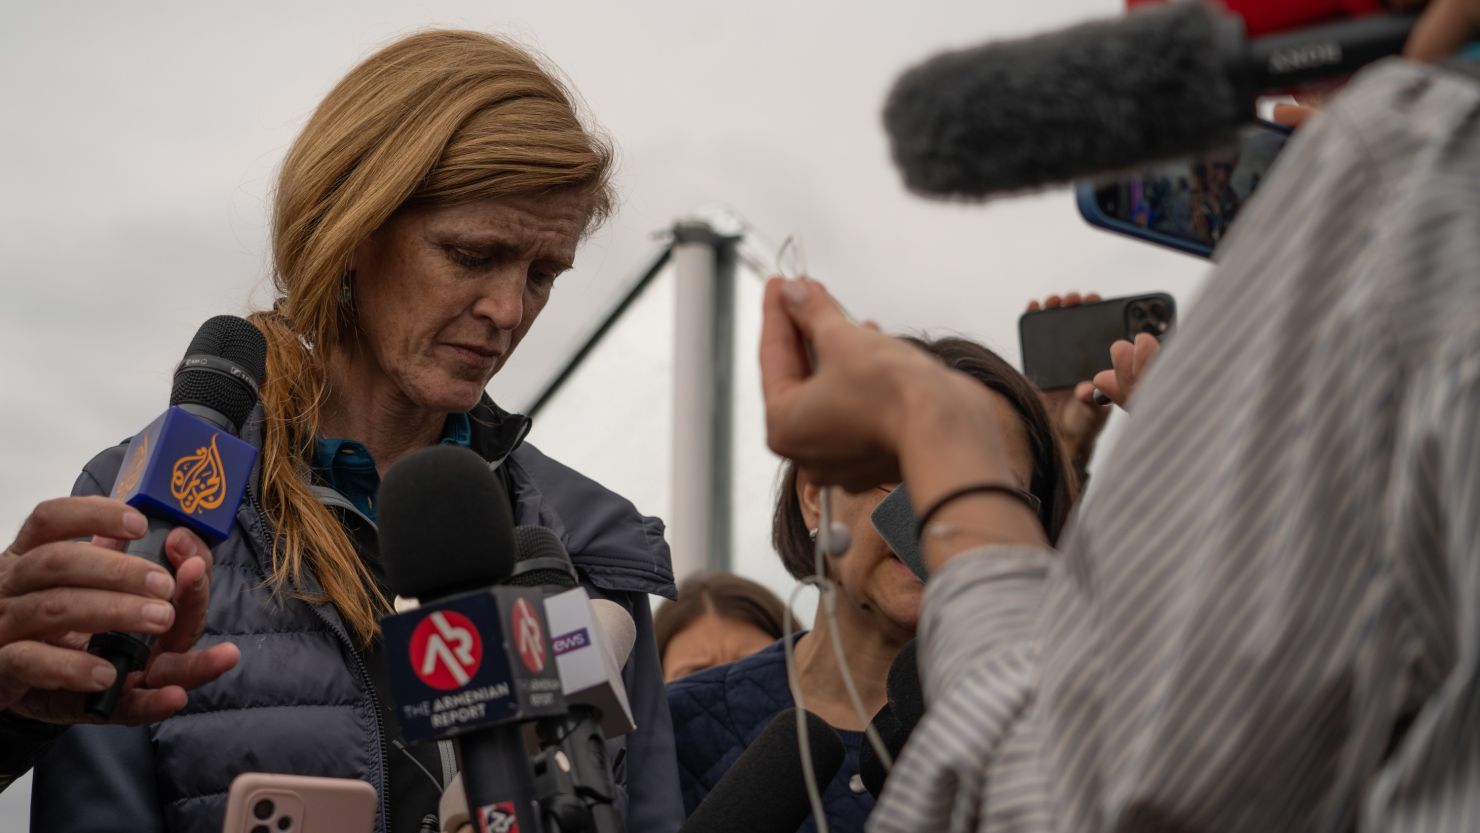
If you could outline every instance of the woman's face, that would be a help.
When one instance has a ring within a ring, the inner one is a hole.
[[[362,347],[355,360],[374,377],[389,383],[394,394],[414,407],[441,412],[468,411],[477,403],[489,381],[508,359],[547,302],[556,276],[573,266],[576,248],[588,220],[588,203],[580,193],[558,193],[543,196],[490,199],[451,206],[419,207],[399,212],[357,250],[354,259],[354,319]]]
[[[665,683],[716,666],[728,664],[758,652],[775,641],[773,637],[755,625],[743,620],[707,612],[672,637],[668,643],[661,658]]]
[[[842,557],[829,559],[829,576],[839,588],[839,605],[850,605],[900,641],[912,638],[918,623],[923,585],[910,569],[891,551],[872,525],[871,514],[895,484],[891,484],[862,493],[850,495],[839,488],[832,491],[832,516],[850,529],[852,544]],[[1026,490],[1031,486],[1032,460],[1021,418],[1005,397],[992,391],[993,410],[1008,447],[1011,466],[1017,481],[1014,485]],[[812,528],[818,526],[820,516],[818,487],[806,481],[798,482],[804,517]]]

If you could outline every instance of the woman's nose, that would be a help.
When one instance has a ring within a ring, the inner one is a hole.
[[[484,318],[492,323],[501,331],[510,331],[516,329],[522,321],[525,277],[521,274],[499,275],[475,302],[473,309],[475,315]]]

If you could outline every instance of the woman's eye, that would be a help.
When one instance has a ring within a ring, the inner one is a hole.
[[[536,284],[546,286],[551,285],[562,272],[557,269],[545,267],[531,267],[529,274],[530,281]]]
[[[494,258],[490,255],[480,255],[454,247],[449,247],[448,252],[454,262],[467,269],[482,269],[491,265]]]

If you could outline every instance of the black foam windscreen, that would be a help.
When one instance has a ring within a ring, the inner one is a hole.
[[[792,708],[779,713],[747,748],[700,804],[681,828],[681,833],[793,833],[811,813],[798,748],[796,710]],[[807,738],[819,790],[825,790],[842,765],[846,753],[843,742],[835,730],[819,717],[809,712],[806,716]]]
[[[881,759],[875,753],[873,745],[865,740],[860,749],[859,775],[864,787],[876,798],[881,796],[884,783],[888,774]],[[886,703],[872,719],[870,725],[878,734],[893,756],[897,753],[891,748],[891,742],[899,732],[899,723],[890,705]]]
[[[1172,4],[1017,41],[995,43],[942,54],[911,69],[899,78],[885,103],[884,118],[894,160],[910,190],[921,194],[969,199],[1039,187],[1205,150],[1231,138],[1235,130],[1254,116],[1254,93],[1237,82],[1229,64],[1242,42],[1242,24],[1199,2]]]
[[[513,565],[514,549],[512,514],[508,494],[489,464],[471,450],[451,445],[437,445],[414,451],[396,462],[386,473],[380,486],[378,511],[380,552],[392,590],[397,594],[426,601],[495,584],[507,577]]]
[[[536,587],[541,586],[568,589],[576,587],[578,583],[570,557],[555,532],[547,528],[533,525],[521,525],[513,529],[515,561],[511,575],[500,583],[511,586]]]
[[[175,373],[170,398],[170,405],[199,405],[215,410],[227,418],[238,430],[258,400],[258,387],[264,379],[266,360],[266,342],[261,332],[249,322],[237,316],[221,315],[209,319],[198,330],[187,349],[184,360]]]
[[[887,676],[886,689],[888,700],[902,726],[911,731],[925,712],[925,703],[917,663],[917,640],[912,640],[901,650],[892,663]]]
[[[872,722],[890,756],[897,761],[915,727],[923,716],[925,709],[922,687],[918,675],[916,641],[912,640],[902,649],[890,666],[886,684],[888,702],[874,718]],[[881,794],[887,775],[882,763],[869,743],[865,743],[860,752],[860,777],[866,789],[877,798]]]

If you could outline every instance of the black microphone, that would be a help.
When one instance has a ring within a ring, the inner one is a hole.
[[[887,702],[872,722],[891,758],[897,761],[908,739],[925,712],[925,705],[917,665],[916,641],[912,640],[900,652],[891,664],[886,682]],[[888,774],[870,743],[865,743],[860,752],[860,778],[866,788],[876,799],[880,796]]]
[[[680,828],[680,833],[792,833],[805,822],[811,812],[798,745],[796,711],[793,707],[778,714],[746,749]],[[805,716],[808,745],[819,790],[824,790],[841,768],[845,755],[843,742],[834,729],[814,714],[807,712]]]
[[[633,620],[619,604],[605,600],[592,600],[578,584],[574,567],[558,536],[546,527],[522,526],[515,529],[517,559],[511,576],[503,584],[541,588],[546,594],[546,615],[551,627],[552,646],[569,708],[564,714],[539,719],[535,725],[538,741],[546,753],[537,768],[567,782],[582,807],[566,803],[556,822],[562,830],[590,829],[599,833],[622,833],[626,825],[616,806],[617,791],[607,754],[606,736],[630,732],[633,726],[619,661],[607,651],[619,631],[634,632]],[[620,660],[624,661],[633,641],[628,638]],[[562,755],[567,768],[555,764],[554,754]]]
[[[418,609],[382,618],[386,655],[398,718],[407,739],[414,742],[455,736],[469,811],[476,829],[540,831],[544,827],[521,723],[566,711],[552,657],[540,592],[496,585],[508,577],[514,564],[513,522],[507,492],[487,463],[474,452],[454,446],[433,446],[409,454],[389,468],[380,487],[379,532],[381,554],[392,589],[399,595],[418,598]]]
[[[1255,117],[1255,97],[1263,92],[1347,74],[1374,60],[1400,52],[1417,19],[1410,15],[1375,15],[1248,39],[1241,20],[1198,1],[1139,10],[1120,18],[1083,24],[1046,35],[985,45],[939,55],[903,73],[890,93],[883,114],[894,160],[909,190],[924,195],[971,199],[1054,184],[1211,149],[1231,139],[1235,130]]]
[[[229,535],[258,451],[236,437],[258,400],[258,386],[265,373],[266,345],[262,334],[246,320],[233,316],[216,316],[201,325],[174,374],[169,409],[132,439],[110,495],[139,510],[150,520],[146,535],[128,543],[124,552],[153,561],[174,572],[165,553],[165,540],[175,526],[187,526],[212,547]],[[156,639],[152,634],[114,632],[93,635],[88,650],[113,664],[118,674],[111,688],[87,697],[87,712],[105,721],[111,716],[122,693],[127,673],[143,669]]]

